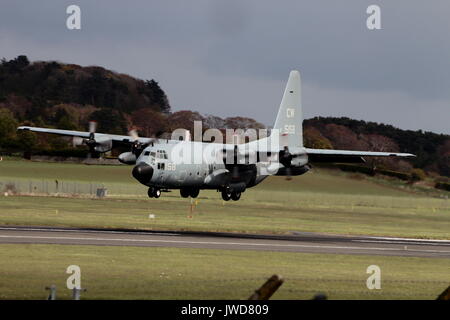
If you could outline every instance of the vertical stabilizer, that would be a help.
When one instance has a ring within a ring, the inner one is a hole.
[[[275,123],[274,128],[279,130],[279,133],[282,137],[281,144],[286,145],[291,149],[303,147],[303,131],[302,126],[303,118],[301,100],[301,80],[299,71],[293,69],[290,73]]]

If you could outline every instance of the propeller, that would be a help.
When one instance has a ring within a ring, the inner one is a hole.
[[[131,147],[131,152],[138,157],[142,152],[146,146],[147,145],[139,141],[139,136],[136,129],[131,129],[128,134],[132,139],[133,143]]]
[[[137,159],[145,148],[150,144],[147,142],[145,143],[139,140],[140,139],[137,130],[133,128],[128,133],[130,140],[128,141],[132,142],[130,151],[121,153],[118,157],[119,161],[125,164],[135,164]]]
[[[88,139],[84,139],[84,142],[89,148],[88,158],[92,158],[92,155],[95,151],[95,147],[97,143],[95,139],[95,133],[98,125],[96,121],[89,121],[89,137]]]
[[[93,145],[95,141],[95,134],[97,127],[97,122],[93,121],[90,121],[89,124],[89,135],[88,139],[79,137],[73,137],[73,145],[75,146],[79,146],[85,144],[89,146],[90,145],[88,144]]]
[[[288,134],[284,132],[281,136],[281,143],[284,149],[279,152],[279,162],[285,167],[286,173],[286,180],[292,180],[292,172],[291,167],[293,156],[289,151],[288,144]]]
[[[89,121],[89,133],[87,138],[75,137],[73,139],[73,146],[83,145],[87,145],[89,149],[88,158],[92,158],[93,154],[103,153],[108,151],[112,149],[112,139],[106,135],[96,135],[97,123],[93,121]]]

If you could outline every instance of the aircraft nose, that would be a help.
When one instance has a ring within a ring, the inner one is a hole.
[[[149,182],[152,177],[153,173],[153,169],[151,166],[144,163],[140,163],[133,168],[132,173],[133,177],[140,182],[144,184]]]

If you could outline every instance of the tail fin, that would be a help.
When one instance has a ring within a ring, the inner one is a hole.
[[[303,118],[301,100],[301,80],[299,71],[293,70],[290,73],[275,123],[274,128],[279,130],[280,135],[285,136],[287,135],[287,146],[290,148],[296,148],[303,147],[303,130],[302,126]]]

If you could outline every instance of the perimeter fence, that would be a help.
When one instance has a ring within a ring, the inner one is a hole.
[[[107,195],[107,189],[104,184],[69,181],[52,180],[0,180],[0,192],[4,195],[55,195],[78,196],[82,196],[103,197]]]

